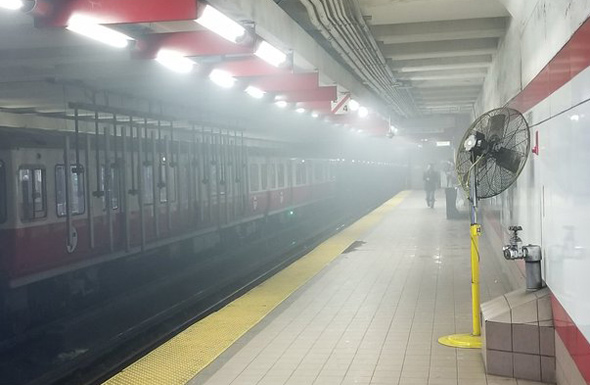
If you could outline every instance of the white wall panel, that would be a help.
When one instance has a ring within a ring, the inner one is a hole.
[[[484,210],[494,209],[499,211],[506,242],[508,237],[507,226],[515,224],[523,226],[522,238],[524,242],[542,244],[545,280],[586,338],[590,340],[590,248],[590,102],[579,104],[590,98],[590,69],[586,69],[562,87],[525,114],[532,126],[531,135],[534,146],[535,131],[539,132],[540,155],[532,155],[515,186],[504,193],[499,198],[484,205]],[[540,0],[532,1],[504,0],[512,8],[511,13],[518,18],[512,22],[491,68],[476,106],[476,115],[488,110],[505,104],[530,82],[558,52],[590,14],[590,0]],[[521,79],[518,86],[514,87],[515,79]],[[521,65],[515,67],[515,56]]]

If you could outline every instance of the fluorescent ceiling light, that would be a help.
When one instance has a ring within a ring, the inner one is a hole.
[[[576,122],[580,120],[580,116],[576,114],[575,114],[571,116],[570,115],[570,120],[572,121],[576,121]]]
[[[266,93],[262,90],[256,87],[252,86],[248,86],[245,91],[248,94],[254,98],[259,99],[263,98],[265,94]]]
[[[129,42],[132,38],[124,34],[103,26],[98,23],[95,19],[79,15],[73,15],[70,19],[66,28],[69,30],[111,46],[118,48],[124,48],[128,46]]]
[[[359,106],[358,113],[359,117],[364,118],[368,116],[369,112],[367,108],[361,106],[360,108]]]
[[[287,55],[267,42],[262,40],[254,54],[263,60],[268,63],[276,67],[278,67],[286,61]]]
[[[287,107],[288,103],[285,101],[280,100],[275,103],[277,107],[282,108],[283,108]]]
[[[245,28],[216,9],[207,4],[202,14],[196,21],[199,24],[231,42],[236,43],[246,32]]]
[[[437,141],[436,144],[437,147],[449,147],[451,145],[450,141]]]
[[[24,3],[20,0],[0,0],[0,8],[3,8],[11,10],[17,10],[23,7]]]
[[[209,77],[213,82],[220,86],[224,88],[231,88],[234,84],[236,80],[231,74],[225,71],[217,69],[215,69],[210,73]]]
[[[162,49],[157,53],[156,61],[169,69],[179,73],[187,73],[191,72],[193,68],[196,63],[183,55],[179,52],[171,50]]]
[[[301,114],[305,112],[305,109],[303,108],[297,108],[296,111],[297,113]]]
[[[313,112],[311,116],[314,118],[318,118],[319,116],[320,115],[316,112]]]
[[[356,111],[360,108],[360,104],[355,100],[351,99],[349,102],[349,107],[352,112]]]

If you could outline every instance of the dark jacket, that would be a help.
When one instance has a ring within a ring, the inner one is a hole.
[[[426,190],[434,190],[437,188],[439,175],[438,174],[434,169],[429,169],[431,170],[426,170],[423,175],[423,178]]]

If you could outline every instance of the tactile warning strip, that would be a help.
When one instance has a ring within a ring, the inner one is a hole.
[[[134,363],[107,381],[103,385],[184,385],[276,307],[338,256],[351,244],[377,224],[385,215],[399,204],[409,193],[405,191],[400,193],[355,223],[324,242],[302,258],[239,298],[195,324]]]

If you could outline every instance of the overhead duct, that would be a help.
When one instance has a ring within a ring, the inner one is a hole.
[[[300,0],[307,10],[311,22],[352,70],[371,88],[391,105],[393,112],[402,117],[414,116],[419,114],[415,103],[408,90],[397,88],[394,76],[370,31],[362,15],[356,0]]]

